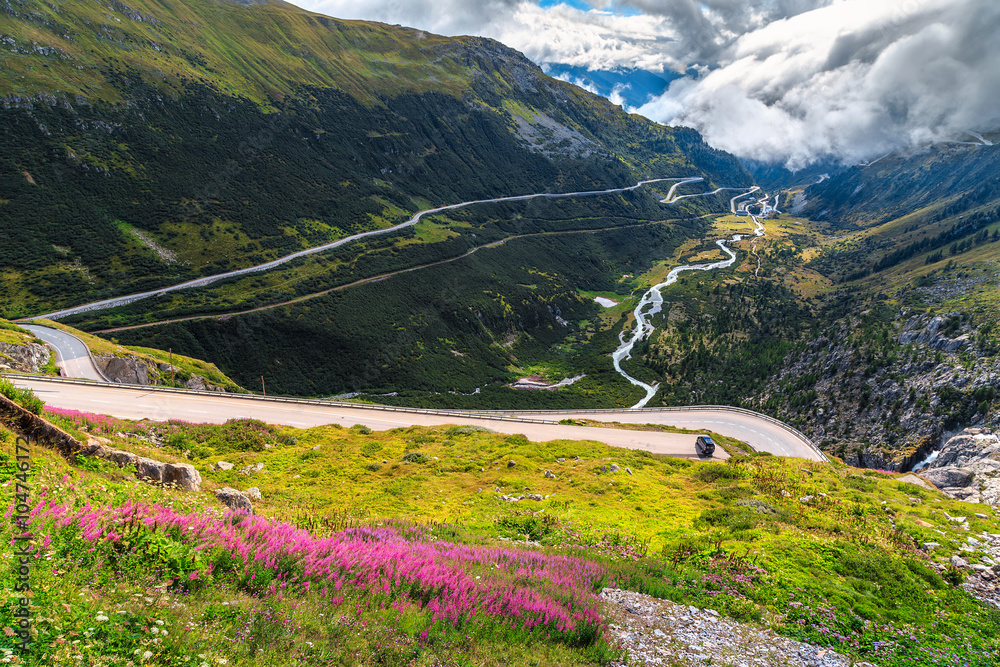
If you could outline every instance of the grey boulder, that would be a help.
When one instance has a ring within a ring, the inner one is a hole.
[[[251,515],[253,512],[252,504],[249,498],[239,491],[229,487],[224,487],[215,491],[216,497],[225,505],[233,511],[241,511]]]

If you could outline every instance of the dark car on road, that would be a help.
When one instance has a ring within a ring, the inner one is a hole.
[[[699,457],[705,457],[705,458],[713,456],[716,446],[713,440],[708,436],[699,436],[696,440],[696,451]]]

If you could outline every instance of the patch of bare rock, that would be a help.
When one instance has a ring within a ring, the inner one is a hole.
[[[1000,505],[1000,437],[987,428],[970,428],[949,439],[937,453],[937,457],[917,473],[922,477],[953,498],[973,503]]]
[[[617,589],[606,589],[601,593],[605,602],[611,643],[620,642],[627,652],[630,665],[688,666],[713,664],[745,667],[876,667],[870,663],[857,661],[828,649],[782,637],[771,630],[721,617],[715,610],[701,609],[654,598],[648,595]]]

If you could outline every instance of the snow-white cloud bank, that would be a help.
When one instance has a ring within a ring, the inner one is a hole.
[[[801,167],[819,160],[857,161],[978,130],[992,130],[1000,126],[1000,3],[996,0],[589,0],[589,11],[562,4],[543,6],[528,0],[294,0],[304,7],[342,18],[363,18],[408,25],[443,34],[474,34],[492,37],[520,50],[537,63],[559,63],[593,69],[638,68],[652,71],[697,69],[698,75],[675,80],[664,94],[639,108],[639,112],[657,121],[694,127],[713,145],[744,157]]]
[[[785,162],[794,169],[822,159],[858,161],[960,135],[963,131],[993,129],[1000,125],[1000,4],[992,0],[848,0],[774,22],[737,38],[719,54],[717,66],[697,77],[676,80],[664,95],[641,107],[638,112],[661,122],[694,126],[713,145],[751,159]]]

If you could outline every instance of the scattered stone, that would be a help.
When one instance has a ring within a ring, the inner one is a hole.
[[[242,511],[252,515],[253,512],[252,504],[249,498],[237,490],[229,487],[224,487],[215,491],[216,497],[225,505],[234,511]]]
[[[317,445],[313,447],[312,447],[310,451],[318,451],[320,448],[321,450],[321,445]]]
[[[963,488],[970,485],[976,472],[970,468],[962,468],[948,467],[933,468],[928,470],[922,471],[922,477],[939,488],[956,487]]]
[[[162,480],[165,484],[173,484],[182,491],[200,492],[202,479],[199,472],[190,464],[180,463],[169,463],[164,468]]]
[[[247,466],[239,470],[240,474],[249,475],[264,471],[264,465],[261,461],[259,463]]]
[[[714,610],[703,610],[653,598],[647,595],[616,589],[604,589],[601,595],[605,600],[609,639],[620,644],[629,656],[629,664],[689,666],[707,664],[743,667],[875,667],[869,663],[856,662],[831,650],[779,636],[771,630],[722,617]],[[624,663],[612,662],[611,667],[622,667]]]
[[[234,464],[229,462],[220,460],[213,465],[213,468],[217,470],[226,471],[230,470],[234,468]]]
[[[557,458],[556,461],[558,463],[563,463],[565,462],[565,458]]]
[[[539,494],[529,493],[521,497],[526,499],[539,502],[543,500],[543,496]]]
[[[509,460],[507,464],[507,468],[512,468],[516,466],[516,462],[513,460]]]
[[[544,473],[544,477],[550,479],[555,479],[556,476],[554,474],[551,470],[546,470]]]
[[[940,546],[940,543],[934,542],[926,542],[922,544],[922,549],[925,551],[929,551],[934,549]]]
[[[628,475],[632,476],[633,474],[630,468],[631,467],[626,467],[625,470],[626,471]]]
[[[780,493],[781,493],[782,496],[786,498],[791,497],[791,494],[786,490],[782,489]]]
[[[252,501],[259,501],[263,500],[262,493],[258,487],[249,487],[243,494]]]
[[[930,523],[920,519],[916,519],[914,522],[917,526],[925,528],[932,528],[933,524]]]
[[[616,464],[611,464],[610,468],[610,472],[618,472],[620,469],[618,465]]]
[[[803,503],[808,503],[813,500],[814,496],[810,495],[806,495],[806,496],[801,497],[800,496],[799,501]]]
[[[957,555],[953,555],[950,560],[951,565],[957,568],[968,568],[969,564],[967,560]]]
[[[901,482],[918,486],[927,490],[934,490],[934,487],[916,475],[911,473],[903,476],[896,479],[897,482]]]
[[[980,519],[985,519],[983,520],[990,518],[986,515],[981,513],[976,513],[973,515]]]

